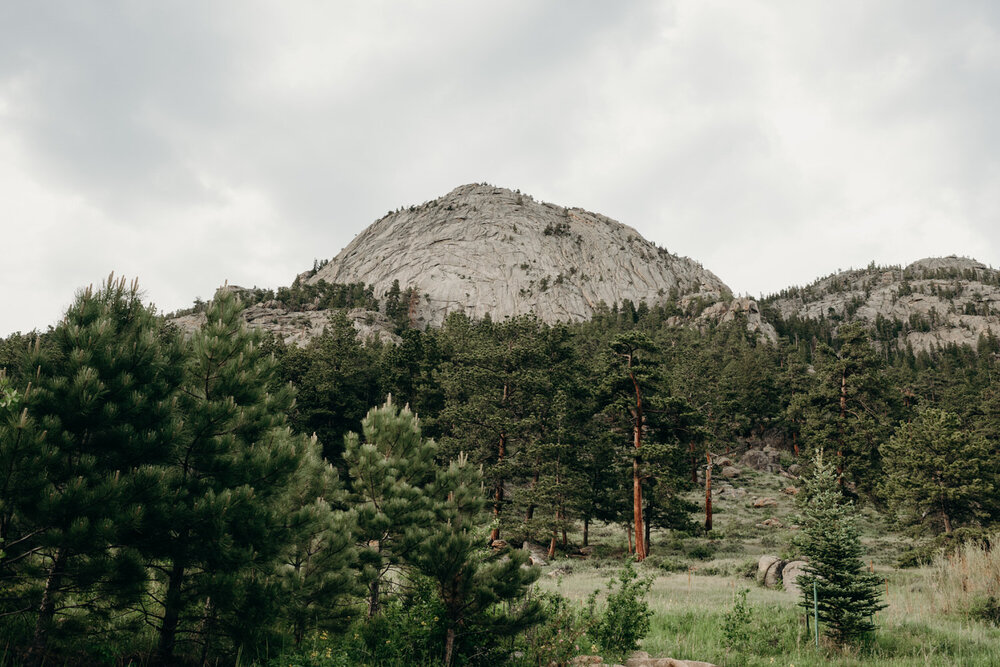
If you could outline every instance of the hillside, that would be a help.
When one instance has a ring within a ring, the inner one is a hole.
[[[439,325],[450,312],[463,312],[474,318],[489,315],[495,319],[532,312],[545,322],[588,320],[600,303],[610,306],[627,300],[651,305],[686,295],[701,295],[712,302],[731,292],[721,280],[693,260],[677,256],[643,238],[635,229],[589,211],[535,201],[530,195],[488,185],[464,185],[435,200],[387,214],[360,234],[330,262],[309,278],[308,283],[364,283],[372,286],[377,297],[387,294],[397,279],[402,289],[415,288],[419,298],[414,306],[417,323]]]
[[[908,345],[915,351],[926,350],[951,344],[976,346],[981,336],[1000,335],[1000,272],[972,259],[951,257],[921,259],[906,266],[877,267],[873,264],[864,269],[843,271],[820,279],[804,287],[794,287],[762,300],[762,308],[771,319],[827,321],[862,321],[874,327],[879,339],[897,344],[900,349]]]

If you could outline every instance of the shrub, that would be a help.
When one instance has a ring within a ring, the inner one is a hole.
[[[746,599],[749,589],[741,589],[736,595],[734,606],[724,617],[723,629],[724,645],[727,651],[740,652],[747,651],[750,647],[752,636],[752,616],[751,609]]]
[[[575,609],[564,596],[553,592],[535,593],[542,607],[545,621],[527,630],[520,638],[518,644],[523,662],[528,665],[556,665],[569,664],[573,657],[597,648],[585,637],[593,621],[592,617],[577,605]]]
[[[610,578],[607,589],[608,593],[606,605],[602,611],[597,611],[597,591],[589,596],[587,608],[591,626],[589,633],[598,647],[604,652],[616,657],[622,657],[637,649],[640,641],[648,633],[652,613],[645,598],[652,584],[652,579],[639,576],[631,560],[628,560],[618,573]]]

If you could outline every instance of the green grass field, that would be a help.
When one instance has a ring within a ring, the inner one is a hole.
[[[911,546],[910,540],[895,533],[874,511],[860,511],[868,559],[887,583],[887,607],[877,618],[878,631],[864,643],[846,648],[835,647],[821,637],[818,649],[805,624],[805,615],[791,592],[761,588],[748,573],[755,570],[758,556],[767,553],[789,558],[795,555],[793,543],[794,499],[780,490],[791,483],[788,479],[764,473],[748,473],[735,482],[749,492],[743,499],[718,499],[712,538],[699,537],[677,538],[666,532],[653,534],[650,556],[639,570],[654,580],[648,599],[653,615],[650,631],[641,647],[652,656],[708,661],[720,665],[779,665],[801,667],[813,665],[1000,665],[1000,628],[968,612],[974,605],[995,604],[1000,590],[1000,557],[980,551],[916,569],[895,568],[896,556]],[[619,564],[626,548],[625,535],[619,527],[600,526],[592,529],[592,541],[604,544],[593,559],[558,560],[545,567],[539,586],[582,602],[592,591],[600,588]],[[732,609],[737,591],[746,588],[751,609],[750,644],[744,651],[727,651],[723,630],[726,614]],[[753,498],[766,495],[778,501],[776,508],[753,509]],[[784,528],[757,528],[765,518],[778,518]]]

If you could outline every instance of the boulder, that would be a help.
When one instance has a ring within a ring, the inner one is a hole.
[[[798,464],[793,464],[788,467],[788,472],[794,476],[798,477],[802,471],[802,466]]]
[[[727,456],[722,456],[718,457],[713,457],[713,463],[721,467],[732,466],[733,464],[732,460]]]
[[[638,651],[631,656],[626,662],[625,667],[716,667],[714,664],[700,661],[669,658],[654,658],[644,651]]]
[[[783,493],[790,495],[796,495],[799,493],[799,489],[793,486],[789,486],[782,489]]]
[[[768,588],[776,588],[782,581],[782,573],[788,561],[778,559],[768,569],[764,577],[764,586]]]
[[[604,664],[602,656],[592,655],[579,655],[570,660],[569,665],[576,667],[584,665],[599,665]]]
[[[722,468],[721,474],[724,478],[730,479],[738,477],[740,473],[738,468],[731,466],[726,466]]]
[[[804,573],[804,568],[807,562],[800,560],[787,562],[782,572],[782,581],[785,590],[790,591],[797,596],[800,592],[800,588],[796,582],[797,577]]]
[[[773,507],[777,505],[777,501],[773,498],[769,497],[761,497],[755,499],[753,503],[753,508],[760,508]]]
[[[751,449],[744,453],[740,460],[741,464],[752,469],[760,471],[770,469],[771,461],[767,454],[760,450]]]
[[[765,577],[767,572],[772,565],[781,560],[774,555],[764,555],[759,558],[756,579],[759,584],[763,585],[765,581]]]
[[[780,528],[784,526],[781,521],[775,518],[770,518],[756,525],[759,527],[768,528]]]
[[[548,557],[548,550],[540,545],[524,542],[521,548],[529,553],[529,563],[533,565],[546,566],[547,564],[546,558]]]

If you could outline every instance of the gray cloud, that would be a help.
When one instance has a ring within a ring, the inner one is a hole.
[[[433,198],[464,182],[487,181],[618,218],[660,244],[701,261],[739,292],[766,293],[840,268],[959,252],[997,265],[1000,252],[1000,170],[995,119],[1000,113],[1000,9],[991,2],[712,2],[404,2],[382,1],[291,6],[268,3],[9,3],[0,10],[0,191],[8,258],[0,268],[7,288],[0,333],[52,324],[78,288],[115,270],[140,277],[151,299],[167,309],[182,307],[227,279],[235,284],[285,285],[317,257],[330,257],[384,211]]]

